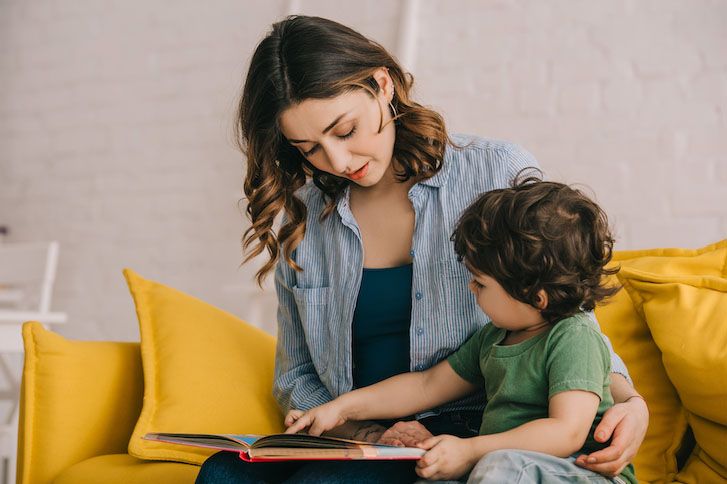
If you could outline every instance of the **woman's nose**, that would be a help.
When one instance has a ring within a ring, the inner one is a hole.
[[[344,174],[349,167],[351,157],[350,153],[342,146],[330,146],[325,149],[329,164],[334,172],[338,174]]]

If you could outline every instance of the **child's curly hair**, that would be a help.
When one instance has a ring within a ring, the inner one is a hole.
[[[542,181],[539,177],[520,172],[509,188],[486,192],[464,211],[452,235],[456,252],[460,261],[464,261],[469,270],[492,277],[515,299],[537,307],[538,293],[542,288],[548,295],[548,306],[541,312],[545,320],[555,322],[583,310],[592,310],[598,302],[616,293],[620,287],[604,286],[602,276],[616,273],[618,269],[605,269],[611,259],[614,240],[608,226],[607,216],[599,206],[581,192],[562,183]]]

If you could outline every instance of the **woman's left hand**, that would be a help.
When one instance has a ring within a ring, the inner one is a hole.
[[[614,476],[619,474],[631,461],[636,454],[645,436],[648,427],[649,413],[645,401],[641,398],[632,398],[626,402],[615,405],[606,411],[601,421],[595,430],[595,439],[599,442],[605,442],[612,438],[610,446],[590,454],[581,455],[574,461],[577,465],[607,476]]]
[[[411,421],[400,421],[395,424],[384,432],[379,439],[378,443],[389,445],[412,447],[425,440],[434,437],[425,426],[418,421],[415,420]]]

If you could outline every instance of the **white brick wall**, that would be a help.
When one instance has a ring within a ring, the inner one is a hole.
[[[79,1],[0,1],[0,223],[11,227],[10,240],[59,239],[62,248],[54,306],[69,313],[70,322],[61,332],[75,338],[138,340],[134,311],[120,272],[126,266],[227,309],[273,332],[274,300],[270,293],[258,293],[252,282],[253,267],[239,268],[239,237],[245,225],[235,206],[241,192],[242,165],[230,134],[236,99],[252,49],[271,23],[297,4],[304,13],[328,16],[353,26],[395,51],[401,4],[371,0],[344,4],[330,0],[261,2]],[[420,2],[415,73],[417,98],[443,112],[452,130],[514,140],[532,151],[552,178],[587,184],[609,212],[619,236],[619,249],[664,246],[696,247],[721,239],[727,232],[727,2],[718,0],[671,1],[653,0],[465,1],[428,0]]]

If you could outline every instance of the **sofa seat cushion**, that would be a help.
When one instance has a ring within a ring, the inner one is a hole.
[[[172,462],[165,462],[142,460],[133,457],[127,454],[113,454],[94,457],[76,464],[62,472],[53,482],[57,484],[96,484],[100,482],[107,484],[145,484],[149,483],[162,484],[193,484],[199,471],[199,466]]]

